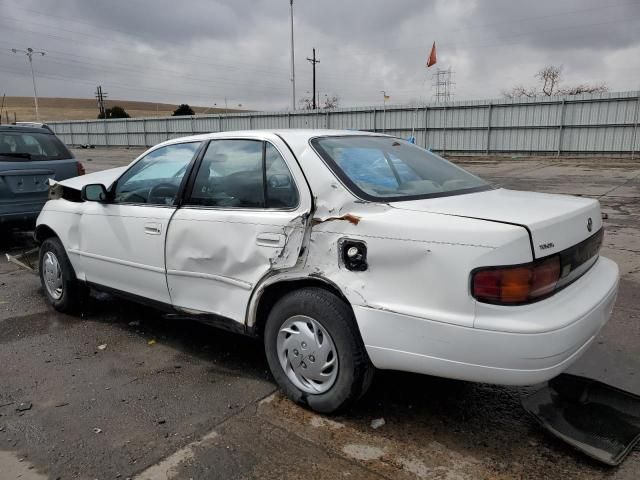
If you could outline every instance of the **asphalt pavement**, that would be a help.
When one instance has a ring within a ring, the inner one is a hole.
[[[260,342],[185,320],[169,320],[153,310],[101,294],[95,296],[82,316],[74,317],[58,314],[45,304],[37,276],[6,262],[3,253],[27,251],[33,244],[28,234],[1,232],[0,247],[0,479],[93,479],[138,478],[142,479],[325,478],[463,479],[490,478],[636,479],[640,470],[640,451],[634,451],[618,469],[601,466],[543,431],[520,407],[520,397],[533,389],[500,387],[394,372],[378,372],[369,394],[350,411],[337,416],[321,416],[292,404],[279,393],[270,375]],[[467,157],[454,160],[469,170],[509,188],[598,197],[607,216],[603,254],[615,260],[621,268],[621,286],[613,316],[591,348],[570,370],[574,373],[590,376],[640,395],[640,162],[627,159],[531,157]],[[135,149],[74,150],[89,172],[124,165],[142,151]]]

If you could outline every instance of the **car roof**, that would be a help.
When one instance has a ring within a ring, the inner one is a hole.
[[[0,132],[5,132],[10,131],[14,132],[31,133],[41,133],[46,134],[53,135],[52,131],[47,128],[43,128],[30,126],[5,124],[7,125],[0,125]]]
[[[384,134],[358,130],[320,129],[257,129],[255,130],[245,130],[216,132],[176,138],[160,143],[156,147],[192,141],[205,141],[214,139],[236,137],[241,138],[245,137],[250,138],[264,138],[275,135],[282,137],[286,141],[306,141],[314,137],[331,136],[345,136],[354,135],[377,136],[389,136]]]

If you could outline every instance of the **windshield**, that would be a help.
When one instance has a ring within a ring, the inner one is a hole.
[[[54,160],[69,159],[74,158],[64,145],[55,135],[42,133],[11,131],[0,131],[0,158],[4,161],[10,160],[14,161],[37,160]]]
[[[405,141],[390,137],[364,136],[343,136],[341,137],[319,137],[311,140],[312,145],[334,172],[357,197],[373,201],[392,201],[417,199],[460,194],[486,190],[492,188],[485,181],[430,152]]]

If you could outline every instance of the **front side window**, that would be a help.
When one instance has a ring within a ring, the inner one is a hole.
[[[217,140],[211,141],[203,158],[197,174],[188,204],[194,206],[244,208],[294,208],[298,202],[298,194],[290,172],[285,162],[273,145],[259,140]]]
[[[55,136],[51,134],[26,132],[9,132],[5,131],[0,133],[0,160],[4,161],[45,160],[51,160],[72,159],[72,155],[61,141]]]
[[[319,137],[312,140],[311,144],[334,172],[357,197],[372,201],[396,201],[445,196],[486,190],[492,188],[485,181],[434,154],[403,140],[388,137],[354,136]]]
[[[190,163],[202,142],[193,142],[191,143],[177,144],[159,148],[153,151],[138,161],[117,181],[114,198],[115,203],[129,203],[159,205],[174,205],[181,183]]]

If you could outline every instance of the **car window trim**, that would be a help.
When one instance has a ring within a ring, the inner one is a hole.
[[[186,180],[190,175],[197,158],[203,152],[203,146],[208,142],[201,140],[194,140],[192,141],[178,142],[164,145],[160,145],[148,151],[131,164],[112,184],[108,191],[110,198],[108,204],[113,205],[141,206],[167,208],[178,208],[180,200],[186,187]],[[166,205],[132,202],[116,202],[113,198],[119,181],[133,168],[142,160],[152,153],[162,148],[179,145],[193,144],[191,143],[201,143],[189,162],[180,184],[176,197],[172,205]]]
[[[230,137],[228,138],[214,138],[206,141],[206,148],[203,149],[193,169],[193,175],[186,188],[183,202],[180,206],[181,208],[215,210],[250,211],[267,211],[286,212],[295,211],[300,208],[301,202],[300,190],[298,187],[292,171],[280,149],[269,140],[257,138],[239,137]],[[196,178],[207,150],[212,142],[223,141],[228,141],[231,140],[240,140],[262,142],[262,148],[263,191],[264,207],[241,207],[190,205],[188,203],[191,199]],[[278,153],[284,162],[290,174],[292,182],[297,194],[297,202],[295,206],[291,207],[266,207],[268,198],[266,180],[266,148],[268,142]]]

